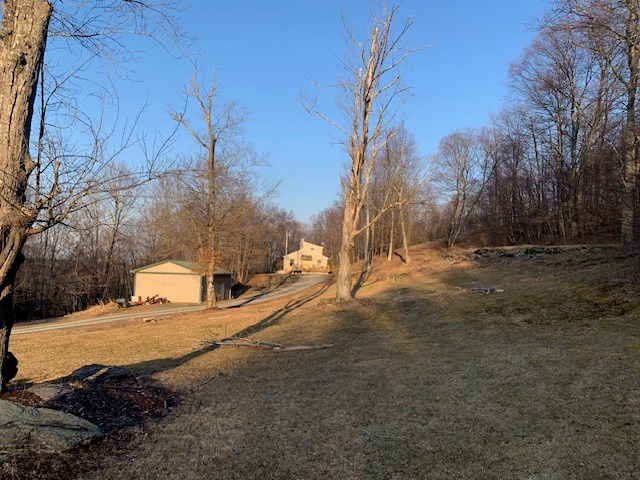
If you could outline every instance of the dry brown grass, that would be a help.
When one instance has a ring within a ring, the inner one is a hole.
[[[537,256],[469,259],[467,250],[444,251],[434,246],[414,248],[412,265],[402,265],[399,260],[377,263],[358,294],[360,299],[347,305],[333,304],[331,287],[320,296],[305,294],[283,310],[284,302],[168,319],[154,324],[128,323],[15,337],[14,349],[22,361],[21,377],[39,380],[63,375],[82,364],[95,362],[128,365],[183,393],[183,401],[175,413],[108,461],[109,467],[82,477],[95,479],[274,478],[637,478],[640,473],[640,305],[633,281],[637,262],[608,247]],[[303,352],[277,352],[221,348],[198,350],[198,341],[211,335],[226,336],[242,331],[257,339],[289,344],[333,343],[332,349]],[[505,289],[504,294],[482,295],[458,289],[487,284]]]
[[[116,302],[111,301],[104,304],[100,304],[92,306],[85,310],[72,313],[64,316],[63,318],[68,319],[79,319],[117,314],[123,311]]]
[[[86,364],[97,363],[127,366],[139,374],[159,373],[166,368],[174,368],[178,363],[189,361],[192,354],[197,356],[202,340],[232,336],[272,315],[278,314],[305,296],[314,295],[318,289],[288,298],[246,306],[241,309],[234,308],[175,315],[155,316],[150,312],[155,321],[149,322],[142,319],[121,320],[115,323],[103,324],[71,330],[58,330],[12,337],[12,350],[20,360],[19,374],[14,381],[18,384],[47,381],[66,376],[75,369]]]

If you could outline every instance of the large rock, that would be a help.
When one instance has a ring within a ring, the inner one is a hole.
[[[79,368],[72,372],[71,378],[78,381],[89,382],[112,380],[120,380],[133,377],[133,375],[130,371],[123,367],[111,365],[91,364]]]
[[[58,400],[72,393],[72,390],[68,389],[63,386],[58,384],[48,383],[44,383],[42,384],[36,384],[28,388],[26,391],[35,394],[46,402]]]
[[[70,414],[52,409],[29,407],[0,399],[0,455],[27,450],[38,452],[60,452],[72,449],[76,447],[89,444],[102,437],[103,433],[97,426],[85,420]]]

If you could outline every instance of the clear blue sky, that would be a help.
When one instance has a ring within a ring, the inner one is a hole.
[[[345,157],[335,142],[331,127],[308,115],[300,104],[300,91],[311,89],[310,77],[326,85],[335,80],[339,61],[346,50],[342,34],[341,11],[352,26],[361,32],[366,25],[375,2],[347,0],[304,1],[290,0],[224,2],[207,0],[194,0],[182,16],[183,29],[198,39],[194,47],[201,52],[200,62],[205,68],[218,69],[225,100],[237,100],[252,113],[246,127],[247,137],[260,153],[267,153],[270,166],[265,174],[283,181],[276,202],[286,209],[291,209],[302,222],[331,204],[339,191],[338,176]],[[506,96],[505,81],[509,64],[518,59],[534,34],[529,26],[548,4],[543,0],[455,0],[404,0],[401,9],[402,16],[412,15],[414,23],[407,41],[408,46],[433,45],[412,57],[405,82],[413,88],[413,99],[403,107],[402,113],[423,154],[434,152],[441,137],[457,129],[482,126],[492,113],[499,110]],[[166,113],[170,104],[179,106],[181,90],[192,74],[191,64],[185,60],[172,60],[148,41],[139,40],[138,48],[145,49],[135,67],[136,82],[125,83],[120,88],[121,103],[125,109],[149,102],[144,126],[168,131],[171,123]],[[193,148],[186,136],[176,144],[175,153]],[[330,104],[332,92],[320,90],[320,95]]]

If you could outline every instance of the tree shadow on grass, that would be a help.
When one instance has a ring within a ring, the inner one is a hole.
[[[371,275],[373,268],[372,264],[367,265],[365,264],[362,268],[358,277],[351,290],[351,295],[354,299],[357,293]]]
[[[395,256],[399,257],[403,264],[407,264],[406,258],[400,253],[398,251],[394,251],[393,254]]]
[[[292,283],[296,283],[299,277],[292,274],[290,274],[285,277],[272,285],[272,278],[269,279],[269,283],[265,290],[262,292],[249,297],[239,304],[226,307],[226,308],[231,309],[239,308],[257,300],[272,292],[278,288],[283,286],[287,281],[287,280],[292,279]],[[245,290],[241,293],[246,293],[249,289],[248,285]],[[240,297],[242,295],[238,295],[236,298]]]
[[[258,322],[246,328],[235,334],[231,338],[246,338],[278,324],[290,313],[322,295],[329,287],[332,283],[328,281],[322,284],[320,288],[301,298],[296,299],[289,302],[281,309],[271,314]],[[152,374],[164,372],[178,367],[194,359],[219,348],[219,345],[212,344],[188,353],[180,357],[174,358],[166,358],[150,360],[123,366],[143,374]]]

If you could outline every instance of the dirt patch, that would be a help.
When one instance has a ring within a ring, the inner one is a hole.
[[[0,399],[10,401],[31,407],[42,407],[45,403],[39,396],[25,390],[9,390],[11,391],[4,392],[0,394]]]

